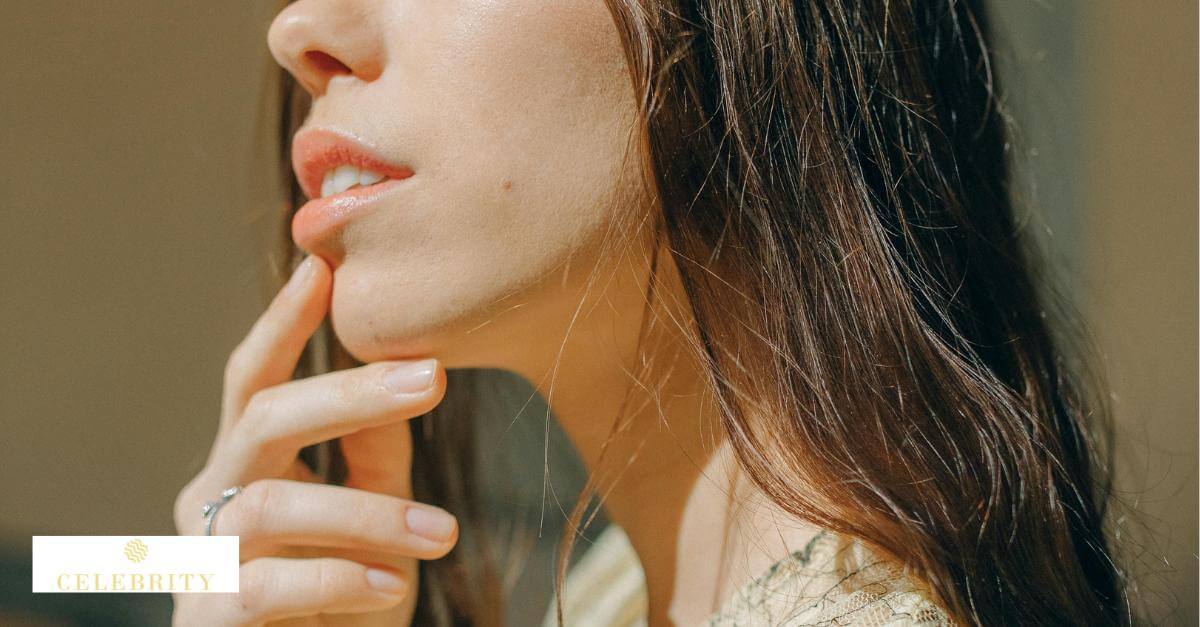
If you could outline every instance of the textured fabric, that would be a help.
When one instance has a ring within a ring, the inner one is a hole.
[[[796,551],[770,567],[767,572],[743,586],[705,623],[705,627],[800,625],[900,626],[905,625],[938,626],[955,624],[930,599],[928,591],[907,575],[902,567],[876,557],[861,543],[824,531],[813,538],[804,549]]]
[[[739,588],[705,623],[703,627],[763,627],[812,625],[829,626],[931,626],[954,625],[930,599],[928,591],[914,582],[900,566],[878,559],[860,543],[826,531],[818,534],[804,547],[772,565],[767,571]],[[644,574],[626,535],[618,526],[610,525],[568,573],[564,603],[564,618],[566,627],[645,627],[647,604]],[[556,627],[553,600],[543,620],[543,627]]]

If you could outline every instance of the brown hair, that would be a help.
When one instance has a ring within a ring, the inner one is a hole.
[[[967,623],[1106,624],[1129,622],[1122,573],[1110,557],[1104,526],[1109,464],[1100,444],[1109,416],[1079,316],[1044,277],[1035,246],[1019,234],[1009,194],[1008,135],[991,66],[987,23],[979,2],[894,0],[695,0],[609,0],[638,95],[647,184],[659,208],[659,230],[681,278],[695,319],[694,346],[741,467],[772,500],[801,519],[859,539],[910,566],[954,618]],[[491,624],[499,622],[503,601],[481,514],[473,505],[468,414],[457,408],[454,421],[414,420],[416,498],[445,506],[463,520],[465,545],[441,560],[423,563],[417,624]],[[283,149],[301,117],[303,93],[285,87]],[[561,548],[555,589],[561,589],[575,533],[566,534]],[[597,486],[590,481],[569,522],[576,528]],[[451,383],[447,403],[470,401],[466,379]],[[319,340],[339,350],[328,329]]]

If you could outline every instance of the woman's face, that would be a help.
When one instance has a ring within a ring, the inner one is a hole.
[[[269,42],[273,55],[313,96],[312,110],[297,138],[317,128],[358,139],[382,160],[411,170],[411,177],[382,185],[371,202],[329,203],[292,231],[302,247],[327,259],[335,269],[332,320],[337,335],[355,357],[367,361],[433,353],[452,366],[501,365],[517,343],[565,328],[604,232],[622,212],[643,204],[632,190],[637,155],[624,159],[634,123],[636,103],[617,30],[603,0],[299,0],[281,12],[270,27]],[[293,155],[321,172],[335,165],[318,140],[306,155]]]

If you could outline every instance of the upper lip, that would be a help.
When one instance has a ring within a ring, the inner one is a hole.
[[[313,199],[321,197],[321,186],[326,172],[340,165],[350,165],[375,172],[389,179],[405,179],[413,174],[410,167],[391,163],[376,154],[374,150],[360,140],[351,135],[325,128],[308,128],[295,133],[292,144],[292,166],[299,184],[307,197]]]

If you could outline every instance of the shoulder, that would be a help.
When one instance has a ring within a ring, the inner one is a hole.
[[[950,625],[954,624],[931,599],[929,592],[898,565],[878,558],[860,542],[823,530],[805,546],[772,565],[766,572],[738,589],[707,621],[704,627],[804,625]]]
[[[929,626],[955,625],[932,600],[928,591],[896,564],[879,559],[860,542],[822,530],[802,548],[771,565],[765,572],[739,588],[702,627],[776,627],[869,625],[897,627],[914,625]],[[646,627],[647,599],[643,572],[628,538],[618,526],[609,525],[569,572],[563,602],[566,625],[603,625],[607,627]],[[554,598],[542,621],[542,627],[556,627]]]

